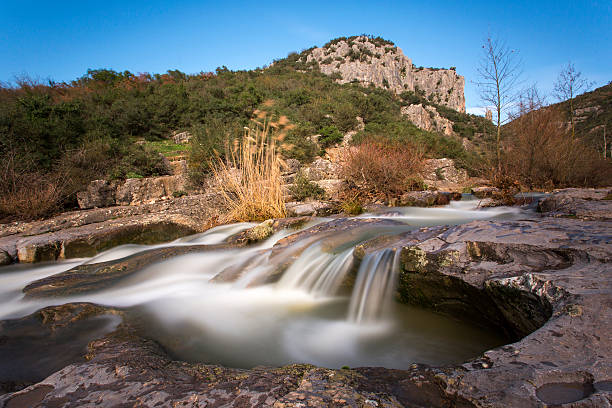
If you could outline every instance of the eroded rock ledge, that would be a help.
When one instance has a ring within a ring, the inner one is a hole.
[[[120,404],[152,406],[246,406],[303,407],[307,406],[396,407],[540,407],[566,403],[573,407],[612,407],[612,339],[608,333],[612,323],[612,222],[608,220],[581,220],[575,217],[544,217],[539,219],[504,221],[477,221],[460,226],[425,229],[365,245],[357,254],[391,243],[402,251],[401,275],[398,295],[404,301],[476,321],[507,332],[516,342],[487,352],[463,365],[437,368],[415,365],[406,370],[371,368],[334,370],[305,365],[292,365],[278,368],[262,367],[246,370],[174,361],[156,344],[140,336],[138,326],[128,319],[112,333],[90,343],[87,362],[75,362],[43,380],[20,391],[0,396],[0,407],[24,406],[114,406]],[[57,315],[64,321],[71,321],[69,305],[47,308],[42,324],[50,324]],[[602,200],[607,211],[612,211],[612,201]],[[121,313],[106,308],[103,313]]]

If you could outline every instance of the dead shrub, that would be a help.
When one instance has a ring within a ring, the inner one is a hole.
[[[580,139],[572,138],[561,112],[555,107],[545,107],[527,112],[516,119],[508,126],[508,135],[504,155],[504,167],[507,177],[513,178],[529,189],[549,189],[555,187],[582,186],[596,186],[608,183],[612,175],[612,167],[610,162],[600,157],[599,153],[584,144]]]
[[[380,139],[378,140],[367,140],[359,145],[348,150],[343,159],[342,175],[351,187],[361,190],[364,194],[374,197],[389,199],[406,191],[420,187],[419,179],[419,172],[422,168],[423,160],[423,153],[416,147],[408,143],[391,142]]]
[[[43,174],[39,172],[30,170],[21,170],[16,166],[11,157],[7,157],[0,170],[2,181],[0,185],[0,219],[7,220],[30,220],[52,215],[61,209],[67,197],[67,179],[56,174]]]

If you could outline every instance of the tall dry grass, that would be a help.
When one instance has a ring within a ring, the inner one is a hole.
[[[227,213],[221,218],[221,222],[238,222],[263,220],[273,218],[282,218],[286,216],[286,210],[283,196],[281,172],[283,164],[278,148],[286,133],[279,131],[287,122],[281,118],[278,123],[252,121],[251,125],[245,130],[241,141],[236,141],[233,147],[224,160],[218,156],[211,166],[216,183],[228,209]]]

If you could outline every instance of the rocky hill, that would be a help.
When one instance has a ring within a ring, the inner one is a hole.
[[[583,94],[576,97],[574,103],[574,115],[576,131],[576,135],[581,138],[590,146],[603,153],[603,136],[605,127],[607,142],[607,157],[610,157],[612,141],[612,83]],[[565,112],[569,115],[569,102],[565,101],[557,105]]]
[[[384,88],[398,94],[408,91],[424,97],[434,103],[445,106],[460,112],[465,112],[464,77],[457,74],[454,68],[446,69],[415,67],[410,58],[405,56],[401,49],[391,42],[380,38],[362,35],[350,37],[340,37],[329,42],[322,47],[309,49],[302,53],[298,62],[310,67],[318,66],[322,73],[336,77],[337,82],[342,83],[357,82],[365,86],[372,84],[378,87]]]

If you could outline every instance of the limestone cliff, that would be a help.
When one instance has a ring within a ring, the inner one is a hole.
[[[302,54],[301,62],[311,66],[316,63],[324,74],[336,76],[339,83],[358,82],[366,86],[373,84],[378,87],[386,88],[398,94],[408,90],[421,95],[433,102],[451,108],[460,112],[465,112],[464,77],[457,74],[454,69],[444,69],[415,67],[410,59],[403,54],[402,50],[390,42],[379,38],[373,38],[366,36],[358,36],[347,38],[341,38],[331,41],[321,48],[314,48]]]

